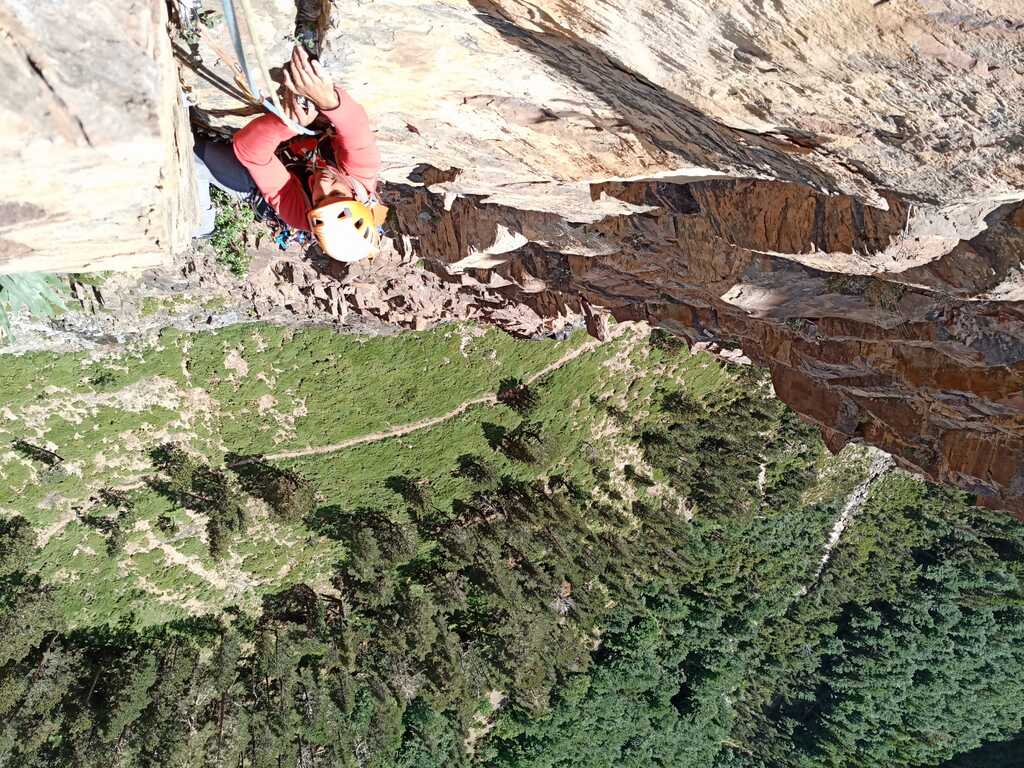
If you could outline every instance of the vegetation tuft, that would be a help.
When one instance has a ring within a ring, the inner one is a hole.
[[[895,282],[881,279],[874,279],[866,288],[863,295],[866,302],[870,305],[893,313],[898,312],[900,302],[907,291],[907,286]]]
[[[248,202],[238,200],[228,195],[221,190],[211,187],[211,198],[217,210],[214,231],[210,241],[219,262],[225,266],[234,274],[241,277],[247,274],[251,260],[249,246],[255,242],[255,213],[253,208]]]

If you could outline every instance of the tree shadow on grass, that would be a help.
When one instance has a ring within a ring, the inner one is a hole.
[[[11,445],[12,449],[21,456],[30,460],[43,464],[48,468],[52,469],[63,462],[63,458],[54,452],[28,442],[23,439],[16,439]]]
[[[278,517],[285,520],[300,521],[315,510],[318,495],[313,485],[300,474],[290,469],[275,466],[265,461],[262,456],[246,456],[230,453],[225,458],[226,464],[238,479],[240,485],[245,492],[266,502]]]
[[[497,478],[494,468],[483,458],[475,454],[463,453],[457,459],[457,468],[452,472],[453,476],[464,478],[480,486],[489,486],[494,484]]]
[[[335,504],[331,504],[319,507],[308,514],[304,520],[305,525],[312,531],[320,535],[341,543],[350,549],[358,531],[365,526],[371,526],[384,514],[379,510],[369,507],[357,507],[350,510]]]
[[[484,437],[491,449],[497,452],[500,452],[505,439],[508,433],[508,429],[504,426],[489,422],[483,422],[481,425]]]
[[[535,464],[542,460],[544,455],[545,439],[542,426],[539,422],[524,421],[511,430],[499,425],[487,422],[482,424],[484,436],[492,450],[502,453],[508,459],[522,463]]]
[[[403,475],[394,475],[387,478],[385,484],[387,488],[402,497],[412,510],[421,515],[432,507],[432,495],[429,483],[424,479],[417,480]]]

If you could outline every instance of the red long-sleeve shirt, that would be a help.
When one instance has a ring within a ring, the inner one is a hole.
[[[298,230],[309,230],[307,214],[311,207],[308,193],[299,177],[289,171],[275,153],[281,143],[295,137],[295,132],[274,115],[266,114],[252,121],[234,135],[233,144],[235,156],[246,167],[263,196],[288,226]],[[380,155],[365,109],[340,87],[336,87],[340,105],[334,109],[320,112],[335,126],[332,141],[335,159],[344,173],[356,178],[372,193],[375,189],[377,175],[380,169]]]

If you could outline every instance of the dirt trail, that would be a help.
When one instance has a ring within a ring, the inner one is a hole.
[[[491,405],[497,403],[497,395],[492,393],[473,398],[462,403],[448,413],[392,427],[392,428],[355,437],[337,443],[321,446],[309,446],[304,448],[265,454],[260,458],[264,460],[280,460],[332,453],[354,447],[406,435],[419,430],[434,427],[461,415],[471,408],[478,405]],[[606,342],[592,340],[568,352],[555,361],[524,379],[525,384],[531,384],[555,371],[579,357],[592,351]],[[623,335],[632,325],[625,323],[621,323],[613,327],[608,341]],[[257,459],[240,461],[232,466],[241,466]]]
[[[69,508],[62,514],[60,518],[53,523],[37,533],[37,547],[42,548],[46,546],[50,539],[58,535],[72,522],[77,519],[77,513],[73,508]]]

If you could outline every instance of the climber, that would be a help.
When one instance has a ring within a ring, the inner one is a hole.
[[[211,183],[236,197],[261,196],[284,225],[294,231],[311,231],[324,254],[337,261],[354,262],[374,255],[379,241],[378,229],[387,210],[376,200],[376,178],[380,165],[380,155],[365,110],[341,87],[335,85],[318,60],[309,56],[303,47],[297,45],[283,71],[286,90],[283,106],[288,118],[305,127],[322,115],[333,130],[328,138],[295,139],[295,132],[273,114],[259,116],[235,134],[231,145],[197,138],[196,151],[201,223],[197,236],[207,236],[213,232],[215,213],[208,194]],[[289,169],[276,154],[284,142],[286,152],[295,160]]]

